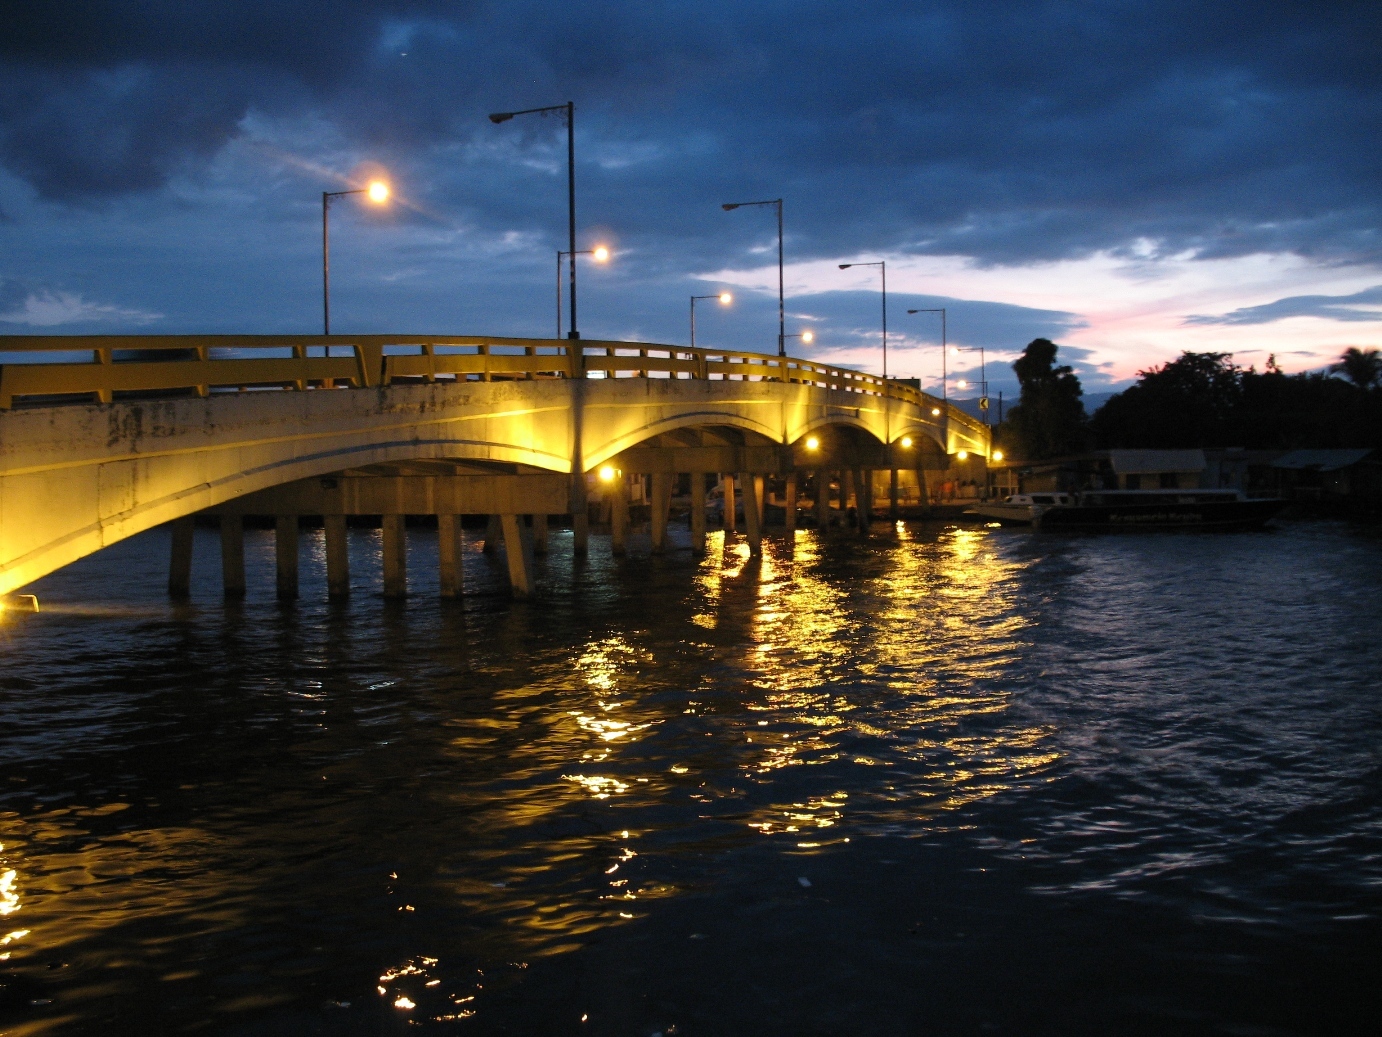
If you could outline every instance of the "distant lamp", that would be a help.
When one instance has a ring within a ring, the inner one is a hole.
[[[910,449],[913,445],[913,439],[909,436],[904,436],[901,440],[901,444],[903,448]]]
[[[390,189],[387,183],[375,180],[369,184],[367,190],[367,195],[370,201],[381,204],[389,199],[390,195]]]
[[[607,483],[613,482],[617,474],[616,469],[612,466],[606,465],[599,468],[599,477],[600,481]]]
[[[801,335],[803,343],[807,343],[808,344],[814,341],[814,333],[808,330],[803,332]]]
[[[819,449],[820,442],[817,436],[809,436],[805,442],[806,449],[810,451],[815,451]]]
[[[610,257],[610,250],[605,246],[597,246],[592,253],[592,258],[598,262],[607,262]]]
[[[960,450],[957,454],[958,460],[963,461],[968,460],[969,455],[968,451]]]
[[[1000,450],[994,450],[992,454],[992,460],[1001,462],[1004,458],[1004,453]]]
[[[934,407],[931,412],[933,417],[938,417],[942,414],[940,408]]]
[[[732,295],[728,292],[723,292],[718,297],[721,304],[728,305],[732,302]]]
[[[958,389],[964,389],[968,387],[968,383],[965,379],[961,379],[956,382]]]

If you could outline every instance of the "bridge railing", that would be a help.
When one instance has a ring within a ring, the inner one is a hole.
[[[120,398],[273,390],[321,390],[420,382],[531,380],[559,378],[647,378],[773,381],[902,400],[926,409],[934,419],[948,412],[950,422],[982,429],[982,423],[907,384],[862,372],[797,358],[728,350],[594,340],[567,340],[453,336],[171,335],[167,336],[0,336],[0,411],[18,403],[51,404],[78,397],[108,403]]]

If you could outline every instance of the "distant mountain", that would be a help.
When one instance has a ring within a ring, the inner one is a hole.
[[[1085,393],[1081,398],[1086,414],[1091,415],[1101,407],[1108,399],[1117,394],[1120,390],[1090,393]],[[971,416],[982,419],[984,415],[979,406],[979,398],[967,399],[958,399],[952,397],[949,402]],[[995,425],[1000,421],[998,397],[992,397],[991,408],[988,414],[988,420]],[[1003,406],[1004,416],[1017,401],[1013,399],[1006,399]]]
[[[1118,394],[1118,391],[1105,391],[1107,392],[1089,393],[1085,393],[1082,397],[1082,401],[1086,414],[1091,415],[1096,411],[1111,397]]]

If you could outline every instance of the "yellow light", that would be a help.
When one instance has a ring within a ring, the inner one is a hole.
[[[968,384],[966,380],[960,379],[957,383],[958,388],[963,389],[967,388]]]
[[[728,292],[720,293],[719,300],[722,304],[727,305],[732,302],[732,295]]]
[[[938,408],[933,408],[931,413],[933,417],[939,417],[941,413],[940,408],[936,407]]]
[[[596,262],[606,262],[610,257],[610,253],[608,248],[604,246],[597,246],[593,252],[593,257]]]
[[[804,343],[811,343],[814,339],[814,333],[808,330],[802,333],[802,339]]]
[[[603,482],[608,483],[614,481],[617,473],[614,467],[607,465],[599,468],[599,479]]]
[[[902,448],[911,448],[913,444],[913,439],[909,436],[904,436],[901,441]]]
[[[373,181],[368,186],[367,193],[368,197],[372,202],[381,203],[387,201],[390,195],[390,189],[388,185],[381,181]]]
[[[1004,453],[1000,450],[995,450],[992,454],[992,459],[995,461],[1002,461],[1004,458]]]
[[[951,355],[957,356],[960,351],[957,347],[950,347],[950,351]]]
[[[805,443],[806,448],[811,451],[819,450],[820,442],[816,436],[809,436]]]
[[[957,457],[960,461],[966,461],[969,456],[968,451],[962,450],[958,452]]]

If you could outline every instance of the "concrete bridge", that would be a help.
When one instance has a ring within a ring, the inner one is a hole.
[[[164,523],[174,523],[171,591],[186,593],[194,516],[220,516],[226,593],[244,593],[243,516],[273,516],[278,533],[278,593],[296,595],[298,516],[321,516],[325,529],[329,587],[337,594],[348,588],[344,522],[351,514],[382,517],[385,594],[406,592],[404,517],[435,514],[441,531],[442,594],[460,594],[460,517],[490,515],[490,543],[502,534],[515,593],[531,592],[530,552],[544,549],[547,516],[571,516],[576,551],[585,551],[591,517],[624,549],[632,499],[648,501],[653,550],[664,548],[670,501],[679,490],[689,502],[693,549],[704,549],[707,485],[722,497],[727,528],[737,525],[736,484],[749,548],[758,552],[770,500],[782,508],[784,529],[796,528],[799,494],[815,501],[807,519],[825,525],[844,519],[852,502],[863,531],[880,494],[895,511],[900,497],[925,501],[930,480],[980,478],[991,447],[986,425],[905,383],[798,359],[739,352],[626,342],[389,335],[373,336],[0,336],[0,594],[8,593],[116,541]]]

